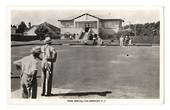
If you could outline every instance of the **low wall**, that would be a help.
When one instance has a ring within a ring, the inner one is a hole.
[[[28,41],[39,40],[39,37],[37,36],[31,36],[17,35],[11,35],[11,41]]]

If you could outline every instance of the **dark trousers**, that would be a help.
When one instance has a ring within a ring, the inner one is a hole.
[[[48,69],[42,68],[42,79],[41,83],[42,89],[42,95],[50,95],[51,93],[52,88],[52,84],[53,70],[52,72],[53,68],[53,64],[50,69]]]
[[[37,81],[36,77],[26,75],[25,73],[21,78],[21,86],[22,98],[36,98],[37,96]]]

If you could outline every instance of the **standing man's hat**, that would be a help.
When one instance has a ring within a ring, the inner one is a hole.
[[[50,41],[52,41],[50,37],[46,37],[44,41],[45,44],[50,43],[52,42]]]
[[[31,50],[32,53],[41,53],[41,47],[39,46],[35,46],[37,47],[33,47]]]

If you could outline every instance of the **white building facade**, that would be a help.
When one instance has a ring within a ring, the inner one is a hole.
[[[103,19],[92,15],[90,14],[86,13],[84,14],[79,16],[72,19],[62,20],[57,20],[60,21],[61,25],[61,34],[69,33],[72,34],[81,34],[82,31],[87,32],[88,32],[89,29],[91,29],[93,33],[94,33],[100,36],[100,34],[105,35],[111,35],[117,33],[121,28],[122,30],[122,22],[124,22],[124,20],[120,19]]]

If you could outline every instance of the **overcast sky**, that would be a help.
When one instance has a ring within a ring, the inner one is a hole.
[[[27,24],[29,23],[27,22],[31,22],[32,25],[36,25],[45,22],[45,21],[52,24],[56,26],[59,26],[59,22],[56,20],[61,19],[70,19],[78,16],[85,13],[88,13],[101,18],[109,18],[122,19],[126,22],[123,23],[123,25],[129,24],[142,23],[152,22],[156,22],[160,20],[160,11],[157,9],[131,9],[115,10],[111,9],[107,10],[86,10],[85,9],[81,10],[58,10],[54,9],[52,10],[12,10],[11,13],[11,23],[16,25],[23,21]]]

